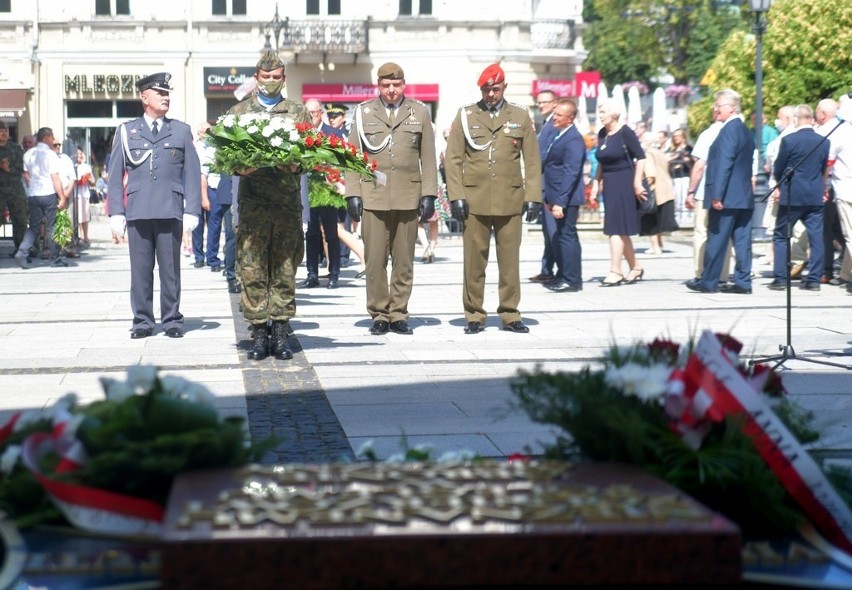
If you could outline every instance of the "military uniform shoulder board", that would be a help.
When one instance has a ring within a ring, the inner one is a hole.
[[[506,101],[507,104],[511,105],[524,110],[528,110],[528,106],[513,102],[509,101]]]
[[[412,98],[408,98],[408,100],[412,103],[425,107],[427,106],[425,103],[417,99]]]

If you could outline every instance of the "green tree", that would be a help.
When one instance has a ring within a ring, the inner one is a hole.
[[[589,23],[583,40],[590,53],[584,65],[585,69],[598,69],[608,84],[637,80],[648,83],[661,73],[670,74],[679,85],[696,82],[700,79],[718,48],[732,29],[745,26],[740,10],[733,0],[726,2],[718,0],[670,0],[664,3],[657,0],[593,0],[584,7],[584,20]]]
[[[849,48],[852,44],[852,13],[845,4],[827,0],[811,0],[807,3],[790,0],[776,0],[767,14],[767,28],[762,38],[763,50],[763,107],[768,119],[783,105],[807,104],[814,105],[823,98],[837,98],[852,87],[852,70],[849,66]],[[756,40],[754,34],[737,31],[729,36],[712,62],[704,78],[708,93],[707,97],[689,106],[689,127],[697,133],[711,123],[710,107],[713,93],[723,88],[733,88],[742,95],[742,106],[745,117],[749,121],[755,105],[755,66]]]

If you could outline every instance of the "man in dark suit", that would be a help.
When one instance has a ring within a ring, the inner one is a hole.
[[[112,231],[122,236],[126,227],[129,244],[131,275],[131,305],[133,316],[131,338],[138,339],[152,335],[155,324],[153,313],[153,272],[155,260],[159,268],[161,320],[167,337],[182,338],[183,315],[179,311],[181,291],[180,264],[182,232],[196,228],[201,212],[201,168],[191,128],[185,123],[166,117],[170,103],[170,74],[163,72],[141,78],[136,84],[144,110],[143,116],[120,125],[116,131],[111,152],[108,186],[108,206]]]
[[[754,147],[752,135],[746,127],[740,109],[740,95],[733,90],[727,89],[715,93],[714,120],[724,123],[708,154],[705,176],[704,208],[708,210],[708,237],[706,249],[704,270],[700,279],[690,280],[686,285],[690,290],[707,293],[719,291],[723,293],[752,294],[751,271],[752,259],[751,246],[752,216],[754,206],[752,188],[752,170]],[[732,284],[718,285],[728,241],[733,240],[736,262]]]
[[[573,124],[577,111],[577,105],[569,98],[559,98],[556,103],[552,118],[553,131],[542,151],[542,174],[545,238],[555,259],[557,272],[553,281],[545,284],[546,288],[556,292],[576,292],[582,290],[582,267],[581,262],[582,250],[577,231],[578,210],[585,200],[583,169],[586,157],[585,143],[581,134]]]
[[[413,286],[413,261],[418,226],[433,216],[438,185],[435,137],[429,106],[404,96],[405,78],[402,68],[394,63],[385,63],[377,71],[379,96],[356,107],[349,140],[358,150],[368,153],[378,164],[376,179],[367,179],[348,171],[345,176],[347,208],[353,221],[362,221],[366,270],[367,309],[373,320],[370,334],[383,335],[389,331],[410,335],[408,304]],[[392,266],[389,281],[387,269],[389,255]]]
[[[813,129],[814,115],[809,105],[800,105],[795,108],[796,129],[781,140],[779,152],[774,162],[773,175],[780,180],[780,193],[776,190],[773,195],[779,204],[773,236],[774,262],[774,280],[767,286],[773,290],[786,290],[786,267],[790,262],[786,253],[786,242],[790,237],[788,231],[800,219],[807,229],[810,253],[807,261],[808,274],[801,282],[801,288],[807,290],[820,290],[820,284],[824,271],[824,260],[825,254],[823,237],[824,205],[826,198],[827,166],[830,144]]]
[[[452,217],[463,224],[463,245],[464,267],[463,302],[466,322],[465,334],[477,334],[484,329],[487,313],[484,307],[485,282],[492,232],[496,246],[499,278],[498,283],[499,303],[497,309],[504,330],[516,333],[528,333],[529,329],[522,321],[518,307],[521,294],[519,259],[522,230],[521,215],[526,203],[528,222],[538,218],[542,194],[540,153],[532,120],[526,108],[504,101],[504,94],[507,84],[504,70],[497,64],[492,64],[483,71],[478,80],[482,100],[460,109],[452,125],[448,140],[445,162]]]
[[[553,121],[553,113],[557,99],[552,90],[545,90],[536,95],[536,106],[542,119],[537,135],[542,162],[545,158],[545,153],[555,132]],[[542,283],[546,284],[554,280],[553,268],[556,263],[555,256],[549,240],[544,239],[544,245],[541,266],[541,270],[539,274],[529,278],[530,282]],[[544,226],[544,217],[552,214],[544,208],[539,218],[538,222]]]

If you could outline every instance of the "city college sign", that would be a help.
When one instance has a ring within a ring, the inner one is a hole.
[[[256,68],[250,67],[232,67],[228,68],[220,67],[205,67],[203,69],[205,94],[213,94],[232,93],[237,90],[240,86],[253,77]]]
[[[81,95],[103,94],[112,95],[125,94],[132,95],[135,91],[135,82],[142,76],[131,74],[98,74],[90,75],[83,74],[81,75],[64,75],[64,81],[65,93]]]

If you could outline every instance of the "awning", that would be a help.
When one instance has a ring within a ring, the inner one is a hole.
[[[323,102],[359,103],[374,98],[378,95],[378,86],[370,84],[303,84],[302,99],[316,98]],[[439,97],[439,84],[407,84],[405,88],[405,95],[425,102],[436,102]]]
[[[26,110],[27,96],[27,90],[23,89],[0,89],[0,112],[21,112]]]

